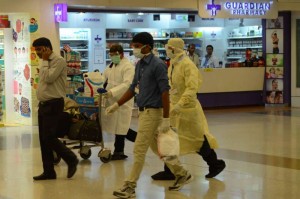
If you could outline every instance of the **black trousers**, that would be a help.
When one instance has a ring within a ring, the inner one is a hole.
[[[117,135],[116,133],[115,137],[115,141],[114,145],[115,149],[114,148],[114,153],[123,153],[124,151],[125,143],[125,139],[126,135]]]
[[[39,129],[39,136],[41,151],[43,165],[44,173],[50,173],[50,174],[54,173],[54,167],[53,160],[54,162],[53,151],[55,151],[68,165],[77,159],[76,155],[60,141],[57,137],[57,133],[59,121],[59,115],[63,113],[64,103],[63,97],[58,99],[55,99],[44,102],[39,103],[38,117]]]
[[[137,134],[137,132],[129,128],[129,129],[126,135],[117,135],[116,133],[115,137],[115,141],[114,145],[115,149],[114,152],[117,153],[122,153],[124,152],[125,142],[125,138],[132,142],[136,142],[135,141]]]

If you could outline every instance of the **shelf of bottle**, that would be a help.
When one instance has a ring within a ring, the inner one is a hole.
[[[105,40],[109,41],[122,40],[131,40],[134,38],[108,38]],[[153,38],[153,40],[165,40],[170,38]]]
[[[82,62],[88,61],[88,59],[80,59],[81,63]]]
[[[88,69],[80,69],[80,71],[84,72],[88,72]]]
[[[107,38],[106,41],[110,41],[123,40],[129,40],[129,41],[133,39],[131,38]],[[201,40],[201,38],[187,37],[183,37],[180,39],[185,39],[190,40],[188,39],[194,40],[192,39],[197,39]],[[153,38],[153,40],[167,40],[172,38],[167,37],[169,38]]]
[[[226,48],[229,50],[234,49],[241,49],[254,48],[262,48],[262,46],[247,46],[245,47],[230,47]]]
[[[262,38],[261,34],[260,36],[248,36],[234,37],[229,37],[226,39],[249,39]]]
[[[74,51],[88,51],[88,48],[83,48],[69,47]],[[60,48],[63,49],[62,45]]]
[[[127,51],[132,51],[134,49],[130,48],[125,48],[122,50]],[[158,50],[165,50],[165,48],[155,48]],[[109,51],[111,49],[106,49],[106,51]]]
[[[158,56],[161,57],[159,58],[166,59],[166,56]],[[110,62],[112,60],[110,59],[106,59],[106,62]]]
[[[86,41],[90,40],[86,38],[87,39],[82,39],[78,38],[80,39],[71,38],[69,39],[59,39],[62,41]]]
[[[229,56],[231,57],[227,57],[227,59],[236,59],[237,60],[242,58],[243,57],[239,57]]]
[[[74,51],[88,51],[88,49],[80,49],[72,48],[72,47],[70,48]]]

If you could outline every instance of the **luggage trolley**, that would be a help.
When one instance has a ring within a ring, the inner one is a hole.
[[[102,94],[100,94],[98,101],[98,105],[94,104],[94,97],[75,97],[75,101],[78,103],[81,114],[85,113],[89,111],[92,112],[95,120],[85,118],[75,123],[71,123],[70,131],[73,127],[73,130],[78,131],[79,139],[72,139],[66,136],[59,138],[64,144],[70,146],[70,149],[79,149],[80,156],[84,159],[88,159],[92,154],[91,147],[100,147],[100,151],[98,152],[98,156],[103,163],[108,163],[111,159],[111,149],[105,148],[103,139],[101,119],[101,114]],[[58,164],[62,158],[54,152],[54,164]],[[88,132],[88,127],[92,127],[96,132]]]

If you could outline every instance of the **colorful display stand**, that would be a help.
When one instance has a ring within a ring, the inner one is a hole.
[[[284,48],[285,37],[284,32],[284,16],[280,16],[276,19],[270,19],[266,20],[266,59],[265,82],[265,105],[283,105],[286,103],[284,99],[285,91],[287,88],[284,81],[285,77],[285,70],[286,64],[285,60],[284,52],[286,52]]]

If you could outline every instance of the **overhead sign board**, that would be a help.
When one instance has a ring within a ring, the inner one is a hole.
[[[61,4],[54,4],[54,10],[55,22],[66,22],[67,20],[67,4],[63,3],[59,3]]]
[[[276,0],[272,1],[264,0],[252,0],[248,1],[242,0],[198,0],[198,13],[201,18],[257,18],[274,19],[278,17],[278,9]]]

